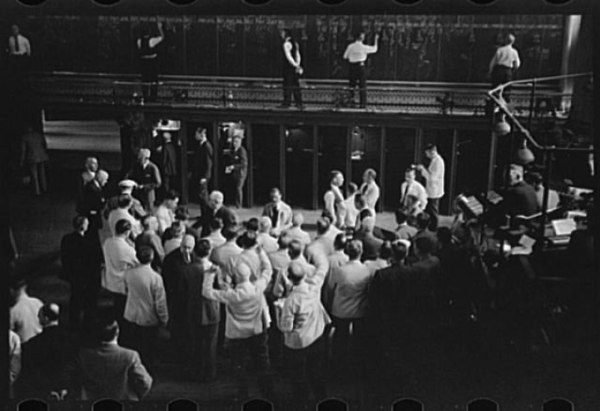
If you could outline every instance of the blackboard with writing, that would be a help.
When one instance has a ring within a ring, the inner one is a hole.
[[[520,78],[559,74],[563,51],[564,17],[559,15],[315,15],[279,16],[252,15],[244,16],[172,16],[168,17],[110,16],[26,16],[21,23],[21,31],[31,39],[35,68],[43,70],[63,70],[135,73],[139,70],[135,43],[144,25],[156,31],[156,20],[164,21],[166,37],[160,48],[161,73],[227,76],[280,77],[282,53],[280,29],[290,28],[301,49],[306,78],[346,78],[347,64],[342,57],[346,47],[360,30],[366,33],[366,44],[373,44],[375,33],[379,34],[379,51],[369,58],[367,66],[368,78],[375,80],[476,82],[486,82],[489,62],[502,37],[510,32],[516,35],[515,47],[519,50],[523,63],[519,73]],[[3,27],[8,33],[8,21],[1,21]]]

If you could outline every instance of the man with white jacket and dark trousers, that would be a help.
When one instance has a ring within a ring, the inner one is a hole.
[[[228,342],[233,363],[238,383],[238,394],[241,400],[248,397],[248,379],[244,364],[245,353],[249,352],[253,358],[254,363],[259,375],[259,386],[263,396],[267,398],[272,398],[273,388],[272,378],[270,374],[270,361],[268,347],[268,330],[271,320],[264,292],[271,279],[272,269],[270,262],[263,250],[256,249],[260,262],[260,269],[255,281],[251,282],[252,270],[245,259],[239,259],[231,272],[235,286],[231,287],[221,281],[222,290],[214,289],[215,272],[206,273],[202,290],[202,295],[206,298],[224,303],[226,307],[226,319],[225,336]]]

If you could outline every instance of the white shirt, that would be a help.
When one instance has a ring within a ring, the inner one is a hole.
[[[264,233],[259,233],[257,237],[257,242],[263,249],[266,253],[271,253],[277,251],[279,247],[278,244],[277,240],[270,235],[271,234],[266,233],[262,232]]]
[[[15,305],[10,310],[10,329],[14,331],[19,336],[21,343],[24,343],[36,335],[42,332],[42,327],[39,321],[38,315],[39,311],[43,304],[39,299],[23,294],[18,299]]]
[[[366,45],[359,40],[358,40],[348,45],[343,56],[343,58],[347,60],[351,63],[363,62],[366,61],[368,54],[376,53],[378,49],[377,43],[373,46]]]
[[[507,45],[498,48],[495,54],[490,63],[490,72],[492,71],[493,67],[497,65],[504,66],[509,68],[518,69],[521,63],[519,57],[518,51],[511,46],[513,45]]]
[[[174,216],[173,211],[166,207],[166,206],[162,204],[158,206],[155,212],[155,217],[157,218],[159,226],[159,233],[164,233],[164,231],[171,227],[171,226],[174,221]]]
[[[202,239],[206,239],[211,245],[211,249],[213,249],[224,244],[225,244],[226,240],[219,230],[219,231],[212,232],[212,233]]]
[[[291,240],[296,240],[300,242],[304,247],[310,243],[311,241],[310,235],[300,227],[296,226],[290,228],[287,232]]]
[[[161,42],[163,41],[163,37],[161,36],[156,36],[158,37],[153,37],[149,38],[149,47],[152,49]],[[137,45],[138,49],[141,49],[142,45],[141,44],[141,39],[137,39]],[[158,55],[155,53],[148,56],[141,57],[144,58],[154,58]]]
[[[300,67],[301,63],[301,56],[299,51],[299,47],[297,44],[296,49],[295,57],[291,54],[293,46],[290,40],[286,39],[283,44],[283,48],[286,58],[290,64],[291,65],[297,68]]]
[[[10,384],[13,384],[19,376],[21,369],[21,344],[20,337],[13,331],[9,329],[9,380]]]
[[[106,239],[103,245],[103,250],[105,265],[105,269],[102,278],[102,286],[106,289],[112,292],[126,295],[124,280],[124,275],[125,271],[131,268],[136,267],[139,263],[136,257],[135,249],[122,237],[111,237]]]
[[[407,189],[408,182],[404,181],[401,186],[401,197],[400,201],[402,205],[407,205],[407,196],[411,195],[415,196],[419,202],[418,207],[420,210],[424,210],[427,204],[427,194],[426,190],[421,183],[415,180],[411,182]]]
[[[272,270],[263,270],[259,278],[254,283],[246,282],[237,284],[235,288],[231,288],[224,290],[217,290],[213,288],[214,279],[215,273],[205,275],[202,291],[202,295],[206,298],[226,304],[226,316],[225,337],[231,339],[245,339],[262,333],[268,329],[271,321],[268,308],[264,294],[264,292],[271,278]]]
[[[375,260],[369,260],[365,261],[365,265],[368,269],[371,275],[374,275],[376,271],[390,266],[389,262],[387,260],[383,260],[383,259],[378,258]]]
[[[9,54],[12,55],[17,55],[24,56],[22,55],[31,56],[31,48],[29,40],[25,37],[20,34],[17,36],[17,40],[15,43],[15,37],[11,35],[8,40]],[[16,44],[18,44],[19,51],[17,52]]]
[[[320,296],[316,289],[304,282],[293,287],[287,298],[283,302],[281,312],[278,322],[278,328],[284,333],[284,344],[291,349],[301,349],[309,346],[323,334],[326,325],[330,323],[331,321],[320,300]]]
[[[422,175],[426,180],[426,190],[428,198],[435,199],[443,197],[444,193],[444,184],[445,164],[443,159],[437,152],[432,159],[428,167],[421,170]]]
[[[359,213],[355,206],[355,193],[344,200],[346,209],[345,222],[345,227],[354,227],[356,222],[357,217]]]
[[[124,318],[128,321],[141,326],[153,326],[166,325],[169,319],[167,306],[166,295],[163,282],[162,277],[148,265],[143,265],[127,270],[124,274],[124,281],[127,294],[127,299],[124,314]]]
[[[361,186],[360,191],[362,194],[366,204],[366,206],[374,211],[378,200],[380,196],[380,188],[374,181],[369,183],[365,183]]]
[[[132,226],[132,233],[134,238],[142,232],[140,224],[129,212],[128,210],[120,208],[116,209],[111,211],[108,216],[108,223],[111,234],[112,237],[116,236],[116,225],[119,220],[124,219],[130,222]]]

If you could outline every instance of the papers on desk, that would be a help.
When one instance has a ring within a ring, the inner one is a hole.
[[[524,234],[519,240],[519,244],[511,249],[510,255],[530,255],[533,250],[533,246],[536,242],[536,240]]]
[[[573,231],[577,229],[577,224],[573,218],[567,218],[565,219],[560,219],[551,221],[552,226],[554,230],[555,236],[559,237],[562,236],[570,236]]]

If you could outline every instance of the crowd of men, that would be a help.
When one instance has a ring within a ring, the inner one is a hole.
[[[215,381],[219,354],[230,360],[240,399],[248,395],[250,370],[256,372],[262,394],[272,398],[274,373],[280,371],[290,379],[296,398],[304,398],[311,392],[316,399],[326,396],[328,364],[334,365],[335,372],[344,372],[350,367],[369,368],[372,340],[366,337],[375,329],[386,335],[396,327],[368,320],[390,310],[383,305],[398,303],[389,282],[411,289],[411,299],[422,303],[433,297],[441,275],[436,233],[430,229],[437,214],[425,211],[425,204],[415,216],[402,206],[397,211],[398,230],[386,232],[375,225],[380,192],[375,169],[366,169],[360,188],[352,183],[349,196],[342,195],[343,174],[332,170],[331,188],[324,195],[325,210],[316,222],[316,236],[303,228],[304,216],[283,201],[280,189],[274,187],[261,215],[242,222],[235,210],[224,205],[224,195],[216,189],[208,194],[199,216],[192,218],[187,208],[178,205],[178,193],[166,190],[157,203],[155,192],[161,179],[159,169],[149,161],[148,149],[140,149],[137,163],[118,185],[118,194],[107,198],[106,189],[109,175],[95,158],[87,158],[81,176],[77,214],[72,221],[72,232],[61,238],[61,277],[71,285],[67,327],[61,323],[60,306],[28,296],[26,280],[16,279],[11,288],[15,304],[11,309],[12,379],[17,396],[57,399],[100,398],[141,399],[150,391],[157,358],[163,357],[166,346],[169,359],[180,363],[185,377],[197,381]],[[246,367],[247,354],[253,359],[254,367]],[[199,191],[207,190],[203,180]],[[80,336],[76,344],[70,336]],[[418,166],[409,169],[413,176]],[[435,145],[426,149],[435,152]]]

